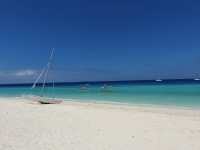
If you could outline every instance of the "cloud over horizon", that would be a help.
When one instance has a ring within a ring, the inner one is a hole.
[[[105,81],[128,80],[148,80],[148,79],[152,80],[157,78],[157,73],[159,72],[162,79],[166,79],[187,78],[191,78],[195,76],[199,72],[192,64],[200,62],[197,60],[189,64],[182,65],[181,63],[174,63],[173,67],[169,65],[161,66],[156,66],[150,63],[143,63],[135,65],[131,69],[127,68],[110,69],[98,68],[69,68],[52,66],[50,69],[49,75],[46,82],[70,82],[93,81]],[[0,69],[0,84],[25,83],[34,83],[41,73],[44,68],[37,66],[8,66]],[[38,81],[38,83],[42,83],[44,79],[45,71],[41,77]]]
[[[19,77],[38,75],[38,70],[30,69],[17,69],[19,68],[15,69],[14,68],[12,69],[4,69],[0,72],[0,76],[9,77],[13,77],[14,76]]]
[[[122,74],[120,70],[116,70],[96,69],[92,68],[84,69],[69,69],[52,67],[50,70],[48,78],[48,82],[72,82],[85,81],[112,80],[118,80],[118,75]],[[15,83],[30,83],[35,82],[35,81],[38,77],[42,71],[42,69],[31,67],[20,67],[12,66],[14,67],[9,67],[2,69],[1,68],[0,76],[1,76],[0,80],[0,84]],[[45,76],[45,72],[44,72],[38,82],[43,82],[44,76]]]
[[[21,70],[23,71],[14,72],[14,75],[17,76],[21,77],[22,76],[28,76],[35,75],[36,74],[34,70]]]

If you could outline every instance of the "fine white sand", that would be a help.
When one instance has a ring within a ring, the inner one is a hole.
[[[200,110],[198,109],[164,107],[142,106],[133,106],[114,104],[107,104],[92,102],[75,102],[69,101],[59,104],[40,104],[34,101],[11,98],[0,98],[0,150],[12,149],[15,150],[65,150],[104,150],[108,149],[117,150],[126,150],[130,149],[137,150],[163,150],[167,149],[174,150],[200,150]]]

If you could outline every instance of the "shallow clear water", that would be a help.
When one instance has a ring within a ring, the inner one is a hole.
[[[126,103],[141,104],[164,105],[168,105],[190,107],[196,107],[200,108],[200,81],[188,80],[166,80],[162,82],[148,81],[130,81],[96,82],[87,82],[92,90],[91,92],[77,92],[79,85],[83,85],[87,83],[55,83],[54,94],[55,98],[69,99],[76,100],[89,100],[102,101],[117,102]],[[31,84],[20,84],[16,85],[0,85],[0,97],[20,97],[22,93],[30,94],[30,90]],[[43,96],[49,97],[53,96],[52,84],[47,84],[45,88]],[[115,89],[115,92],[97,92],[104,83],[110,86]],[[41,85],[42,84],[38,84],[35,89],[32,90],[31,93],[36,95],[40,95]]]

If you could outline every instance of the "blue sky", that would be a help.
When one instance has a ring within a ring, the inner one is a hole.
[[[56,0],[36,0],[32,1],[22,0],[18,1],[14,0],[2,0],[0,8],[0,84],[11,83],[30,83],[34,82],[48,61],[51,53],[52,48],[55,48],[50,75],[51,82],[97,81],[108,80],[147,80],[156,79],[159,71],[162,79],[193,78],[200,73],[200,0],[168,0],[164,1],[156,0],[117,0],[113,1],[109,0]]]

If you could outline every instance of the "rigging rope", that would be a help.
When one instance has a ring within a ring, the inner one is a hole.
[[[45,68],[44,69],[39,76],[32,87],[31,86],[31,90],[33,87],[34,89],[37,82],[45,70],[49,63],[45,66]]]

